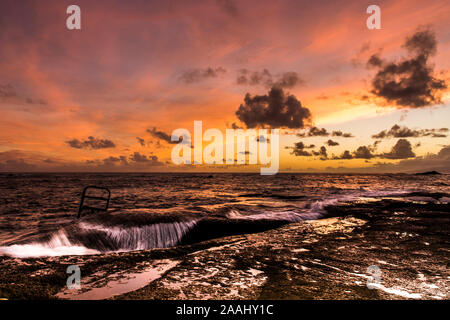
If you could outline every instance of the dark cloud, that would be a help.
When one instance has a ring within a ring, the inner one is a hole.
[[[140,169],[151,166],[160,166],[165,165],[159,161],[157,156],[153,155],[148,155],[142,154],[138,152],[134,152],[128,156],[124,155],[116,156],[110,156],[102,160],[87,160],[86,163],[90,165],[95,165],[99,169],[112,169],[114,168],[119,170],[119,171],[124,169],[127,171],[136,169]]]
[[[164,141],[170,144],[177,144],[181,142],[188,144],[190,144],[189,138],[188,140],[187,137],[182,136],[178,137],[180,138],[180,141],[171,141],[171,135],[168,134],[162,131],[156,129],[156,127],[151,128],[153,129],[147,129],[146,131],[156,138]]]
[[[319,136],[326,137],[330,136],[330,134],[325,128],[311,127],[308,132],[301,133],[297,134],[297,136],[302,137],[308,137]],[[338,137],[348,138],[355,137],[350,133],[345,133],[339,130],[335,131],[332,131],[331,136]]]
[[[164,141],[170,144],[176,144],[179,142],[171,141],[171,136],[168,134],[162,131],[157,130],[156,127],[151,128],[153,129],[147,129],[148,134],[149,133],[154,137]]]
[[[417,31],[414,35],[406,39],[404,46],[409,51],[409,56],[397,62],[386,62],[377,55],[372,55],[368,61],[368,66],[378,69],[376,74],[372,81],[372,88],[371,92],[377,96],[382,98],[389,103],[393,103],[399,107],[417,108],[429,106],[442,103],[440,95],[443,90],[447,88],[445,81],[434,77],[434,73],[433,66],[429,63],[428,59],[436,53],[437,42],[434,32],[428,29],[422,29]]]
[[[383,63],[383,61],[379,56],[378,54],[375,54],[371,56],[367,62],[368,66],[375,67],[381,67]]]
[[[47,105],[47,102],[46,101],[42,99],[38,99],[26,98],[25,101],[26,103],[31,104]]]
[[[252,71],[245,69],[239,69],[237,79],[237,84],[244,85],[263,85],[267,87],[291,88],[297,85],[304,85],[304,80],[302,80],[296,72],[287,72],[274,76],[266,69],[264,69],[261,71]]]
[[[328,156],[326,147],[322,146],[321,147],[319,150],[320,151],[312,151],[313,155],[318,156],[320,156],[320,160],[324,160],[328,159]]]
[[[294,150],[290,153],[296,156],[304,156],[309,157],[307,156],[312,156],[312,153],[309,152],[305,150],[297,149],[292,149]]]
[[[145,146],[145,140],[139,137],[136,137],[136,138],[138,142],[141,146]]]
[[[244,123],[248,128],[263,127],[269,127],[278,128],[283,127],[292,128],[302,128],[311,121],[311,114],[309,109],[302,106],[301,102],[293,95],[285,94],[282,88],[273,87],[267,95],[256,95],[252,97],[248,92],[244,99],[244,104],[241,104],[239,108],[236,112],[238,119]]]
[[[329,134],[325,128],[322,128],[320,129],[316,127],[311,127],[309,131],[308,136],[329,136]]]
[[[284,72],[273,85],[274,86],[284,88],[291,88],[297,85],[302,85],[305,83],[304,82],[299,76],[296,72]]]
[[[353,159],[353,157],[351,153],[347,150],[345,150],[341,155],[337,157],[333,157],[334,160],[340,160],[338,159],[346,160]]]
[[[267,86],[269,86],[272,81],[272,76],[268,70],[266,69],[260,72],[259,71],[255,71],[253,72],[246,69],[242,69],[238,71],[237,84],[244,85],[258,85],[263,84]]]
[[[309,152],[304,149],[314,148],[314,145],[311,145],[307,146],[301,141],[296,143],[295,143],[293,147],[287,147],[285,148],[292,149],[291,155],[292,154],[296,156],[312,156],[312,153]]]
[[[431,137],[438,138],[443,138],[447,137],[447,135],[439,133],[433,133],[432,132]]]
[[[404,46],[409,52],[413,53],[418,56],[422,55],[426,57],[436,54],[437,48],[437,44],[436,37],[433,31],[427,28],[423,29],[423,28],[416,31],[416,33],[406,39]]]
[[[101,164],[100,160],[91,160],[89,159],[85,161],[86,164],[91,165],[95,165],[100,166]]]
[[[159,158],[154,155],[148,155],[142,154],[138,152],[134,152],[128,156],[124,155],[116,156],[110,156],[102,160],[95,159],[91,160],[86,160],[85,163],[90,167],[95,166],[95,170],[106,171],[129,171],[142,170],[149,167],[157,167],[165,165],[157,159]],[[76,165],[73,167],[76,168]]]
[[[140,154],[139,152],[135,152],[128,158],[132,161],[138,163],[143,163],[156,165],[160,165],[163,164],[158,161],[158,157],[154,155],[146,156],[148,155]]]
[[[115,145],[116,146],[114,142],[110,140],[106,139],[102,139],[96,138],[92,136],[89,136],[87,140],[82,141],[77,139],[74,139],[66,142],[70,147],[78,149],[96,149],[115,148]]]
[[[297,136],[302,137],[308,137],[319,136],[323,136],[325,137],[330,135],[330,134],[325,128],[311,127],[308,132],[301,133],[297,134]]]
[[[238,15],[238,10],[236,4],[233,0],[216,0],[221,9],[223,9],[225,13],[229,14],[230,16],[235,17]]]
[[[334,131],[332,132],[332,136],[339,137],[349,138],[354,137],[351,133],[345,133],[339,130],[338,131]]]
[[[377,149],[378,146],[381,142],[381,140],[376,140],[375,142],[374,140],[373,147],[374,150]]]
[[[17,94],[14,89],[10,84],[5,84],[7,85],[0,85],[0,98],[5,99],[10,98],[17,97]]]
[[[404,139],[399,139],[392,149],[389,153],[385,153],[381,156],[382,158],[391,159],[403,159],[412,158],[416,156],[412,150],[411,144],[408,140]]]
[[[236,130],[237,129],[243,129],[243,128],[239,126],[235,123],[234,122],[231,124],[231,128]]]
[[[359,146],[356,151],[353,152],[353,158],[356,159],[371,159],[375,157],[376,156],[372,153],[373,151],[374,150],[370,147],[366,146]]]
[[[209,68],[202,69],[198,68],[196,69],[192,69],[184,71],[179,77],[178,80],[187,84],[195,83],[200,82],[204,80],[212,78],[216,78],[226,73],[225,69],[221,67],[215,68],[207,67]]]
[[[117,157],[111,156],[107,158],[103,159],[103,164],[107,166],[110,165],[117,165],[128,166],[129,164],[127,156],[121,155]]]
[[[111,156],[109,157],[104,159],[103,161],[106,163],[106,162],[109,163],[113,163],[120,162],[120,158],[118,157]]]
[[[339,143],[334,141],[330,139],[326,142],[325,143],[325,144],[331,147],[331,146],[335,146],[339,145]]]
[[[425,137],[430,136],[428,137],[438,138],[447,137],[447,135],[443,133],[448,132],[448,128],[432,129],[423,129],[419,130],[411,129],[407,127],[403,126],[402,127],[396,124],[392,128],[388,130],[384,130],[376,134],[372,135],[372,138],[377,139],[392,138]]]

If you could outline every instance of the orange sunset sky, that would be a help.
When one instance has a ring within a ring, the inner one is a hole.
[[[97,171],[101,172],[166,171],[259,171],[255,166],[197,165],[174,166],[170,157],[173,146],[166,138],[178,127],[193,131],[193,120],[202,120],[204,130],[210,128],[253,127],[280,128],[280,172],[413,172],[431,170],[450,172],[450,4],[449,0],[366,1],[234,0],[100,1],[23,1],[1,0],[0,8],[0,172],[27,171]],[[381,30],[368,30],[366,9],[371,3],[381,7]],[[81,8],[81,30],[68,30],[66,8],[75,3]],[[264,113],[269,109],[278,113]]]

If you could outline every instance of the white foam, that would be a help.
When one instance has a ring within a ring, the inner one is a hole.
[[[293,222],[299,222],[305,220],[315,220],[321,218],[326,212],[325,208],[328,206],[335,205],[339,203],[351,202],[359,199],[362,197],[377,197],[389,195],[398,195],[407,193],[410,191],[375,191],[371,190],[367,191],[361,191],[352,191],[347,194],[336,195],[327,199],[312,202],[310,206],[307,210],[302,212],[286,211],[267,211],[259,214],[245,215],[242,214],[236,210],[232,210],[227,213],[227,218],[232,219],[259,220],[279,220]]]
[[[309,220],[318,219],[322,214],[315,212],[305,212],[301,213],[292,211],[267,211],[259,214],[245,215],[242,214],[236,210],[232,210],[226,214],[227,218],[232,219],[250,220],[254,221],[261,220],[269,220],[282,221],[297,222],[305,220]]]
[[[411,191],[403,190],[389,190],[385,191],[377,190],[366,190],[362,191],[353,191],[348,194],[343,194],[334,196],[334,197],[319,201],[316,201],[311,204],[311,212],[325,213],[325,207],[338,204],[338,203],[342,203],[354,201],[366,197],[380,197],[392,195],[398,195],[407,194]]]
[[[196,221],[187,221],[183,222],[163,223],[144,226],[127,228],[111,227],[86,223],[80,223],[79,228],[86,230],[92,230],[101,231],[119,247],[119,251],[144,250],[146,249],[170,247],[176,245],[182,238],[196,223]],[[99,254],[103,252],[94,249],[88,248],[78,243],[73,243],[69,240],[65,231],[61,229],[53,235],[51,239],[47,242],[37,242],[21,245],[13,245],[0,247],[0,255],[4,255],[21,258],[32,257],[54,256],[75,255],[86,255]]]
[[[4,255],[21,258],[30,257],[55,256],[72,255],[83,255],[96,254],[100,253],[99,251],[87,248],[83,246],[72,244],[67,237],[66,233],[61,230],[59,232],[55,233],[49,241],[44,243],[33,243],[21,245],[13,245],[0,247],[0,255]]]
[[[423,296],[421,294],[415,293],[410,293],[406,291],[399,289],[392,288],[388,288],[378,283],[371,283],[371,286],[378,289],[390,294],[397,295],[406,298],[415,299],[419,299]]]

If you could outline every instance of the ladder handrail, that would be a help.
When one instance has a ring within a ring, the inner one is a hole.
[[[97,210],[107,211],[108,209],[111,196],[111,193],[109,189],[105,187],[91,186],[87,186],[83,189],[82,193],[78,212],[77,218],[81,218],[81,211],[85,208]],[[86,198],[90,199],[101,200],[105,200],[106,202],[105,207],[103,208],[98,208],[84,205],[84,201]],[[87,190],[89,190],[90,189],[94,189],[107,191],[108,195],[107,197],[94,196],[90,196],[86,194]]]

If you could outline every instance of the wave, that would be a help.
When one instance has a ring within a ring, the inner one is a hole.
[[[263,213],[254,214],[250,215],[245,215],[236,210],[231,210],[226,215],[228,219],[235,219],[250,220],[255,221],[260,220],[283,221],[292,223],[299,222],[305,220],[314,220],[319,218],[323,215],[318,212],[306,212],[284,211],[267,211]]]
[[[83,222],[79,224],[82,232],[77,237],[84,239],[81,235],[84,233],[94,233],[98,235],[98,240],[108,242],[108,246],[115,250],[129,251],[132,250],[143,250],[155,248],[161,248],[170,247],[176,245],[191,228],[197,223],[195,219],[190,221],[186,221],[167,223],[159,223],[137,227],[130,227],[126,228],[116,227],[107,227]]]
[[[345,194],[334,195],[327,199],[310,202],[303,208],[287,207],[276,210],[265,210],[261,212],[239,210],[235,208],[228,208],[224,215],[206,216],[199,218],[177,215],[167,215],[145,214],[141,212],[101,214],[85,218],[63,228],[41,240],[22,244],[16,244],[0,247],[0,255],[5,255],[23,258],[30,257],[73,255],[85,255],[170,247],[182,244],[190,244],[211,239],[232,235],[260,232],[278,227],[290,223],[319,219],[327,215],[326,208],[340,203],[351,202],[366,197],[379,197],[406,194],[411,191],[354,190]]]
[[[336,205],[340,203],[346,203],[361,199],[362,198],[374,197],[375,198],[391,196],[395,196],[406,195],[410,193],[410,190],[387,190],[383,191],[379,190],[366,190],[355,190],[350,192],[346,194],[342,194],[334,196],[324,200],[320,200],[312,202],[308,207],[310,210],[310,212],[315,212],[323,215],[326,214],[326,207]]]
[[[168,223],[159,223],[137,227],[110,227],[98,224],[93,224],[85,222],[81,222],[67,228],[61,229],[52,235],[49,241],[38,242],[0,247],[0,255],[5,255],[22,258],[27,257],[57,256],[70,255],[88,255],[112,252],[118,252],[170,247],[178,244],[186,233],[196,224],[196,220],[187,221]]]
[[[52,256],[75,255],[89,255],[102,253],[100,251],[87,248],[81,245],[74,245],[68,238],[67,234],[63,229],[52,235],[50,241],[40,243],[38,242],[20,245],[13,245],[0,247],[0,255],[5,255],[20,258]]]

